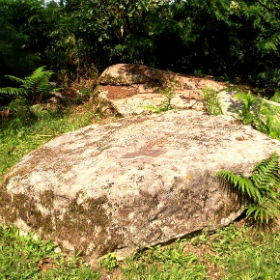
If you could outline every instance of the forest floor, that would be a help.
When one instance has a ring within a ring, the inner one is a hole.
[[[280,279],[280,231],[277,226],[270,228],[259,228],[242,220],[215,232],[203,232],[175,242],[167,246],[158,246],[137,252],[130,258],[119,264],[113,255],[108,255],[99,265],[94,267],[82,260],[79,256],[65,257],[51,241],[43,241],[31,235],[22,236],[16,228],[0,225],[0,279],[12,279],[16,280],[27,279],[64,279],[103,280],[107,279],[148,280],[200,280],[204,279],[243,280],[265,280]],[[100,116],[91,112],[90,104],[86,104],[47,114],[36,120],[19,118],[13,119],[0,119],[0,181],[5,172],[22,158],[22,156],[60,134],[65,132],[72,131],[89,124],[101,122]]]

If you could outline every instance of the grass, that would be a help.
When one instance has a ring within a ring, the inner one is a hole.
[[[206,271],[205,267],[194,253],[184,251],[184,245],[183,241],[177,241],[173,245],[164,248],[160,246],[148,249],[145,253],[137,255],[130,259],[126,260],[120,269],[122,275],[120,279],[142,280],[167,280],[171,279],[190,280],[201,280],[206,279]]]
[[[236,223],[220,230],[213,234],[203,233],[183,240],[179,240],[168,246],[157,246],[142,252],[137,252],[130,258],[121,263],[117,264],[115,259],[111,257],[98,267],[94,269],[76,256],[69,259],[63,257],[61,253],[55,253],[55,245],[49,241],[43,241],[35,238],[31,235],[21,236],[16,228],[0,227],[0,279],[11,279],[15,280],[32,279],[52,280],[56,279],[93,280],[113,279],[118,280],[205,280],[209,279],[232,280],[272,280],[280,279],[280,232],[265,232],[245,224]],[[42,269],[42,265],[45,261],[48,265],[47,269]]]
[[[207,238],[204,244],[210,248],[211,254],[206,255],[207,260],[216,264],[219,268],[220,272],[217,279],[230,280],[240,279],[245,280],[256,280],[260,279],[265,280],[280,279],[280,273],[279,269],[280,259],[280,233],[264,232],[246,225],[238,228],[236,224],[218,231],[216,234]]]
[[[0,279],[29,280],[41,279],[46,280],[62,279],[85,280],[103,280],[107,279],[124,280],[205,280],[211,279],[232,280],[272,280],[280,279],[280,231],[271,232],[260,230],[242,223],[237,223],[220,230],[213,234],[203,233],[175,242],[168,246],[158,246],[137,252],[130,258],[118,264],[112,253],[94,269],[77,256],[69,258],[62,255],[51,241],[43,241],[31,235],[22,236],[15,227],[0,226]],[[83,107],[78,113],[75,107],[72,111],[51,113],[35,121],[30,119],[1,120],[0,143],[0,177],[25,154],[54,137],[64,132],[71,131],[95,121],[99,117]]]
[[[34,238],[32,235],[22,236],[20,235],[18,230],[14,227],[8,228],[4,227],[0,227],[0,279],[20,280],[31,279],[35,280],[40,279],[44,280],[55,279],[79,279],[90,280],[88,279],[96,280],[100,279],[100,273],[91,269],[90,265],[83,265],[80,259],[77,256],[67,260],[59,253],[55,253],[55,245],[49,241],[43,242],[39,239]],[[53,269],[44,270],[44,262],[47,263]]]
[[[204,101],[207,113],[215,116],[223,114],[222,108],[218,97],[218,92],[212,89],[205,89],[203,90],[204,96]]]
[[[80,113],[76,113],[74,109],[71,109],[66,112],[57,112],[53,113],[47,111],[41,118],[37,119],[27,118],[29,119],[21,118],[16,118],[12,120],[0,119],[0,178],[11,167],[21,159],[24,155],[40,146],[56,136],[66,132],[72,131],[87,125],[99,117],[90,111],[84,110]]]

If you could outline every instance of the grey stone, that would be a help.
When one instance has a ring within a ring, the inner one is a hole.
[[[139,247],[165,243],[203,229],[213,230],[228,224],[237,218],[242,211],[243,204],[238,196],[225,190],[214,176],[215,172],[223,168],[249,175],[256,163],[267,157],[273,152],[280,152],[280,143],[247,126],[242,125],[228,116],[209,116],[202,112],[189,111],[172,111],[162,114],[125,118],[117,122],[104,125],[93,125],[60,136],[27,155],[5,176],[1,190],[0,215],[6,224],[14,224],[24,231],[32,231],[44,238],[52,238],[63,250],[82,251],[90,258],[96,259],[110,252],[115,252],[118,257],[123,258]]]

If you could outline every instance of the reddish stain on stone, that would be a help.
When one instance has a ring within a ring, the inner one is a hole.
[[[108,92],[107,97],[109,99],[113,100],[120,99],[128,97],[130,97],[137,94],[137,90],[135,88],[127,86],[103,86],[103,89]]]
[[[165,153],[164,151],[160,150],[152,150],[140,149],[139,151],[131,153],[128,153],[123,156],[123,158],[133,158],[141,156],[145,156],[156,157],[160,156],[160,155]]]

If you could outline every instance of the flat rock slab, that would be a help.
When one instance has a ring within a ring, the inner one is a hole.
[[[228,224],[240,215],[242,206],[238,197],[225,191],[213,175],[218,170],[224,168],[229,170],[242,172],[248,175],[257,162],[267,157],[273,152],[280,152],[280,145],[278,141],[269,138],[248,126],[244,126],[228,117],[224,116],[213,117],[197,111],[170,111],[164,114],[127,118],[114,123],[103,125],[93,125],[58,137],[27,155],[6,176],[1,190],[0,215],[5,223],[14,224],[24,231],[32,231],[45,238],[50,238],[66,249],[80,251],[93,259],[114,251],[118,257],[125,257],[139,246],[145,246],[168,242],[186,235],[206,228],[212,230]]]
[[[210,79],[194,77],[154,68],[143,65],[129,64],[117,64],[106,68],[99,78],[100,85],[97,89],[99,96],[111,103],[117,113],[124,115],[128,115],[150,113],[148,107],[151,106],[159,107],[165,99],[162,91],[168,81],[172,81],[176,82],[174,89],[174,95],[171,102],[174,107],[178,109],[189,109],[204,110],[203,97],[203,89],[213,89],[217,91],[223,90],[227,86],[223,83],[219,82]]]

